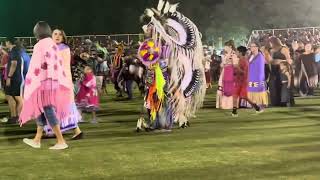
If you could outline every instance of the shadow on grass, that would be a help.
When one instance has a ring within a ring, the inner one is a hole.
[[[129,173],[121,174],[114,175],[107,178],[114,179],[147,179],[151,180],[162,179],[191,180],[195,179],[208,180],[228,180],[241,179],[245,180],[250,179],[305,179],[306,175],[313,176],[316,180],[319,175],[319,166],[312,166],[307,164],[310,162],[314,165],[320,160],[320,156],[315,156],[308,158],[293,158],[290,160],[280,160],[276,161],[268,160],[262,161],[258,160],[248,161],[241,164],[227,163],[215,162],[209,158],[207,163],[195,166],[195,167],[184,165],[186,166],[176,166],[171,169],[166,169],[164,174],[162,170],[155,168],[148,171],[133,171]]]
[[[318,144],[314,143],[314,144],[301,145],[292,147],[288,147],[280,149],[283,151],[286,151],[296,153],[318,153],[320,150],[320,144]]]
[[[31,132],[26,132],[26,133],[13,136],[14,135],[3,135],[8,138],[6,138],[2,140],[0,140],[0,142],[3,141],[5,141],[12,145],[19,144],[20,142],[23,138],[33,138],[35,133],[36,132],[33,132],[29,131]]]
[[[296,117],[291,116],[283,117],[283,116],[278,118],[276,117],[264,117],[261,115],[258,116],[252,115],[252,117],[245,116],[244,118],[232,118],[227,112],[225,117],[221,117],[221,119],[217,119],[217,117],[212,117],[212,119],[205,118],[201,118],[201,121],[192,121],[192,124],[205,124],[203,123],[210,124],[240,124],[255,123],[259,123],[263,124],[267,122],[271,122],[270,123],[274,122],[278,122],[292,120],[292,121],[301,119],[306,117],[294,116]],[[317,118],[319,117],[314,117]]]
[[[110,109],[103,109],[105,110],[101,110],[97,112],[98,117],[111,116],[117,116],[132,115],[137,115],[137,118],[140,113],[141,113],[140,111],[132,110],[111,110],[110,112]]]
[[[318,137],[291,137],[293,138],[278,139],[258,140],[251,140],[239,142],[225,142],[222,144],[203,144],[202,147],[211,148],[227,148],[238,147],[249,149],[253,147],[269,147],[270,149],[275,147],[276,146],[290,146],[300,144],[302,143],[315,144],[320,141]]]

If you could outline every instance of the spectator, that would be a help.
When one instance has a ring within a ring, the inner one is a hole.
[[[281,99],[281,88],[282,86],[280,74],[280,68],[279,64],[282,62],[286,62],[290,64],[291,65],[292,64],[292,60],[291,58],[289,49],[284,45],[282,43],[279,38],[273,37],[270,40],[272,58],[271,65],[271,73],[269,85],[270,91],[270,95],[271,105],[274,106],[292,106],[294,103],[293,97],[290,98],[290,101],[286,102],[282,102]]]
[[[22,108],[23,102],[22,98],[21,93],[23,82],[23,74],[22,70],[23,68],[22,64],[23,64],[21,56],[21,47],[18,41],[14,38],[9,38],[5,41],[7,49],[9,49],[9,57],[7,65],[7,71],[6,73],[7,77],[6,81],[5,88],[6,99],[8,100],[11,117],[9,119],[8,123],[16,123],[19,118],[20,113]]]
[[[6,68],[8,61],[9,57],[8,53],[4,50],[4,47],[0,47],[0,57],[1,61],[0,66],[1,73],[0,78],[1,76],[1,82],[0,86],[3,87],[5,87],[6,73]]]
[[[69,92],[72,92],[72,85],[70,84],[63,67],[61,63],[57,63],[53,66],[52,64],[58,60],[63,59],[61,55],[57,53],[58,49],[55,42],[51,38],[51,27],[45,22],[38,22],[34,28],[35,37],[40,41],[35,45],[31,63],[30,70],[27,75],[24,96],[24,104],[20,119],[22,125],[34,118],[37,118],[37,133],[34,139],[23,139],[24,143],[34,148],[40,148],[44,125],[50,124],[56,137],[57,144],[49,148],[52,150],[62,150],[68,148],[68,146],[65,141],[61,132],[59,123],[67,119],[62,117],[68,117],[70,114],[70,106],[72,103]]]
[[[221,57],[217,55],[217,53],[214,49],[213,54],[211,57],[212,61],[211,62],[211,68],[212,78],[213,82],[217,82],[219,81],[220,71]]]
[[[318,82],[320,82],[320,46],[317,46],[315,49],[315,60],[317,65],[318,75],[319,79],[318,77]]]
[[[233,107],[233,88],[234,84],[233,77],[234,79],[233,72],[233,62],[234,58],[238,58],[237,57],[235,53],[235,47],[234,42],[231,40],[225,43],[224,51],[224,54],[222,58],[222,63],[221,65],[222,69],[219,80],[218,87],[216,104],[216,108],[221,109],[232,109]]]
[[[206,83],[207,89],[212,88],[211,70],[211,66],[210,66],[212,61],[210,52],[208,51],[206,51],[205,54],[205,58],[204,63],[205,71]]]
[[[299,87],[299,91],[302,96],[307,95],[313,95],[313,88],[317,87],[318,81],[318,73],[316,61],[315,57],[315,53],[313,51],[313,47],[311,42],[307,42],[305,45],[305,49],[304,53],[300,56],[298,62],[297,62],[301,68],[296,71],[296,73],[299,79],[298,78]]]

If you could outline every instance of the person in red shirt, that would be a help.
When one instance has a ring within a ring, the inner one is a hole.
[[[232,115],[233,117],[237,117],[238,115],[237,111],[239,103],[239,99],[243,99],[247,101],[256,111],[257,112],[261,112],[261,108],[256,104],[251,101],[248,97],[248,90],[247,92],[248,86],[248,70],[249,66],[248,61],[246,57],[247,48],[243,46],[239,46],[241,47],[238,47],[236,53],[236,57],[233,58],[234,74],[234,86],[233,99],[233,103],[234,109],[233,107]]]
[[[3,49],[4,48],[0,46],[0,55],[1,59],[0,57],[1,63],[0,68],[4,68],[8,61],[9,57],[8,53]]]
[[[6,66],[8,62],[9,56],[7,52],[3,49],[4,48],[0,46],[0,69],[1,75],[0,73],[1,79],[1,87],[4,87],[5,83],[4,85],[6,78]]]

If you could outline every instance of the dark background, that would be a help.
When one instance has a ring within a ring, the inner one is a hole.
[[[54,27],[62,27],[69,34],[77,35],[84,34],[92,34],[137,33],[141,31],[141,25],[139,22],[139,17],[147,7],[156,7],[159,0],[0,0],[0,20],[1,24],[0,29],[0,36],[28,36],[32,35],[32,28],[37,21],[42,20],[49,22],[50,25]],[[181,10],[185,10],[187,14],[193,15],[191,14],[199,12],[194,6],[197,5],[197,0],[185,0],[185,3],[181,3]],[[202,0],[203,3],[214,4],[215,0]],[[200,20],[195,16],[194,16],[195,21]]]
[[[157,7],[158,0],[0,0],[0,36],[31,36],[33,27],[36,22],[40,20],[48,21],[54,27],[61,27],[70,35],[101,34],[130,33],[137,33],[141,32],[141,25],[138,20],[146,7]],[[196,23],[206,39],[216,40],[219,37],[241,39],[245,38],[253,29],[280,28],[312,26],[318,26],[320,23],[320,0],[217,0],[180,0],[180,6],[178,10],[184,14]],[[173,3],[178,0],[172,0]]]

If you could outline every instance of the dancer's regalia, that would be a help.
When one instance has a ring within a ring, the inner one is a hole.
[[[265,79],[265,59],[262,53],[258,52],[260,53],[256,56],[251,55],[249,62],[249,73],[248,94],[248,98],[258,105],[264,107],[268,106],[268,97],[266,84]]]
[[[177,4],[172,5],[167,1],[160,0],[157,9],[152,8],[145,11],[145,18],[150,18],[150,23],[143,28],[151,30],[151,38],[141,45],[139,52],[142,62],[146,65],[153,76],[147,91],[146,104],[150,112],[150,118],[154,125],[158,122],[166,122],[162,128],[170,129],[173,121],[178,122],[181,128],[186,124],[190,118],[194,116],[197,110],[203,105],[206,89],[204,68],[202,63],[204,58],[203,49],[201,39],[201,35],[195,24],[189,19],[176,10]],[[166,78],[164,74],[166,63],[167,61],[168,71]],[[137,129],[141,129],[141,119],[140,118]]]
[[[145,84],[144,77],[146,72],[146,68],[136,56],[131,55],[125,58],[124,59],[123,67],[122,68],[117,78],[118,85],[121,89],[126,91],[127,92],[129,97],[127,98],[131,99],[132,97],[132,87],[131,87],[133,82],[137,82],[136,83],[142,95],[145,91]]]
[[[61,121],[60,126],[62,134],[63,133],[69,130],[77,128],[78,126],[79,120],[80,122],[82,118],[79,112],[75,103],[74,102],[74,93],[70,93],[69,95],[73,103],[70,106],[70,114],[65,119]],[[74,87],[73,86],[71,71],[71,62],[70,64],[71,59],[70,48],[66,45],[62,43],[58,45],[57,44],[58,50],[57,52],[61,55],[63,59],[62,63],[64,70],[65,73],[68,80],[69,84],[70,87]],[[48,125],[44,127],[44,130],[47,136],[55,135],[53,134],[52,128]]]

